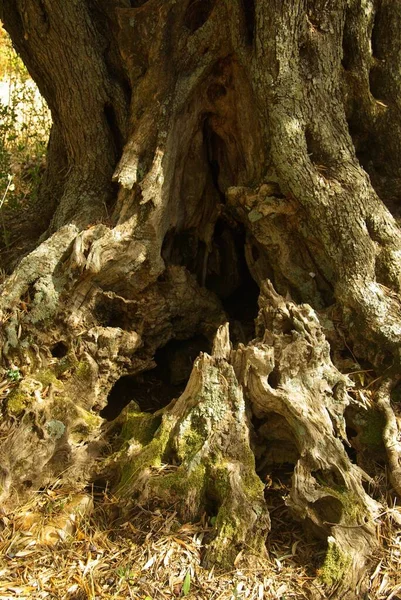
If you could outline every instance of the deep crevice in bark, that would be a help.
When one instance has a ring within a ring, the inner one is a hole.
[[[107,102],[104,106],[104,112],[107,124],[110,130],[111,135],[114,143],[115,151],[115,160],[117,161],[120,159],[124,143],[124,139],[119,127],[116,115],[115,110],[111,102]]]
[[[385,92],[385,88],[384,81],[380,66],[376,67],[374,66],[370,69],[369,76],[369,85],[370,91],[374,99],[385,104],[387,101]]]
[[[354,67],[355,63],[356,51],[355,38],[349,26],[349,21],[350,20],[346,19],[344,29],[342,41],[342,65],[345,71],[349,71]]]
[[[382,23],[382,9],[377,5],[371,34],[371,39],[372,57],[380,61],[385,58],[385,52],[382,51],[383,38]]]
[[[129,3],[132,8],[139,8],[148,2],[148,0],[129,0]]]
[[[246,33],[246,39],[248,44],[252,45],[254,39],[255,29],[255,0],[242,0],[242,4],[245,17]]]

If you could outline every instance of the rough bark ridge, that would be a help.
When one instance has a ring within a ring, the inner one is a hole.
[[[124,499],[176,506],[184,518],[195,518],[205,511],[215,518],[216,537],[207,549],[206,562],[229,563],[243,548],[263,552],[269,528],[268,493],[261,481],[278,464],[293,464],[294,471],[288,505],[313,533],[328,540],[322,578],[341,592],[366,586],[365,573],[376,545],[375,524],[380,507],[366,492],[368,456],[384,446],[395,491],[401,493],[400,450],[397,410],[389,396],[399,377],[401,330],[401,234],[399,228],[399,134],[401,6],[385,0],[318,1],[256,0],[164,0],[64,3],[4,0],[0,6],[4,23],[53,112],[54,124],[43,191],[48,229],[36,251],[25,257],[3,285],[1,301],[3,372],[23,375],[3,402],[2,491],[4,501],[39,487],[56,476],[81,480],[108,479]],[[349,392],[353,382],[340,372],[351,360],[369,362],[382,383],[373,398]]]

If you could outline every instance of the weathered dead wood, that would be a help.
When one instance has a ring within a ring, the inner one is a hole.
[[[391,403],[390,393],[393,388],[400,379],[399,373],[395,378],[388,378],[381,383],[379,388],[376,393],[375,401],[377,406],[384,416],[385,424],[383,431],[383,440],[387,454],[389,469],[389,474],[390,480],[397,494],[401,496],[401,453],[400,432],[396,417],[393,409]]]
[[[378,515],[379,505],[366,494],[363,487],[364,472],[351,462],[343,445],[348,443],[345,429],[344,410],[352,400],[346,390],[352,383],[335,368],[330,357],[330,348],[314,311],[307,305],[299,306],[279,296],[268,283],[262,287],[258,323],[258,339],[246,347],[240,347],[233,353],[233,362],[239,382],[243,384],[245,396],[252,406],[252,411],[262,423],[259,431],[268,438],[265,466],[275,463],[275,453],[268,448],[283,443],[284,449],[280,457],[281,462],[295,462],[291,493],[287,501],[296,516],[302,519],[314,532],[329,536],[329,552],[338,553],[337,568],[347,575],[347,585],[357,585],[366,568],[366,561],[377,543],[375,535],[375,519]],[[322,568],[323,577],[330,581],[330,565],[328,560]],[[277,416],[281,417],[281,426],[275,426],[269,433],[269,422],[274,423]]]

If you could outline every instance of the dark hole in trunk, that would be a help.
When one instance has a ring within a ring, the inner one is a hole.
[[[369,74],[369,83],[370,91],[373,97],[377,100],[381,101],[385,103],[388,101],[386,95],[386,81],[383,75],[383,70],[381,65],[371,67]]]
[[[90,494],[96,499],[97,496],[99,500],[99,495],[102,499],[105,494],[107,494],[108,487],[110,487],[110,483],[107,479],[101,478],[95,480],[91,483],[85,487],[85,491]]]
[[[116,114],[113,106],[110,102],[106,102],[104,106],[104,113],[106,121],[110,131],[114,146],[115,152],[115,159],[118,160],[121,155],[124,141],[122,134],[118,125]]]
[[[156,367],[148,371],[135,375],[127,375],[122,377],[117,381],[109,392],[107,405],[99,412],[100,416],[109,421],[113,421],[131,401],[136,402],[142,412],[154,412],[168,405],[174,398],[178,398],[184,390],[192,370],[193,362],[198,356],[200,352],[210,352],[210,342],[203,335],[198,335],[186,340],[173,340],[157,351],[154,358]]]
[[[278,370],[275,367],[268,376],[268,384],[274,389],[275,389],[279,386],[280,378]]]
[[[340,523],[342,517],[343,511],[343,507],[341,502],[337,498],[328,495],[317,500],[312,504],[312,508],[315,512],[318,517],[322,522],[326,524],[330,524],[334,525]]]
[[[121,298],[112,296],[105,292],[97,297],[95,306],[93,310],[93,314],[99,325],[106,327],[111,327],[120,328],[124,330],[130,330],[132,325],[132,315],[127,312],[127,306]]]
[[[246,34],[247,42],[250,46],[253,42],[255,29],[255,0],[242,0],[243,9],[245,18]]]
[[[66,343],[62,341],[58,341],[51,349],[51,353],[53,357],[58,358],[62,358],[66,356],[68,352],[68,347]]]
[[[353,33],[348,24],[348,20],[346,20],[344,30],[342,44],[342,49],[343,53],[342,60],[342,65],[345,70],[349,70],[355,65],[356,59],[358,55],[358,48],[355,42],[355,37]]]
[[[245,256],[245,231],[241,224],[229,224],[223,219],[219,219],[216,224],[212,247],[207,262],[206,278],[204,283],[206,288],[214,292],[221,300],[230,322],[231,337],[234,344],[239,342],[248,343],[255,335],[255,326],[254,321],[258,313],[258,299],[260,290],[250,273]]]
[[[349,458],[352,463],[357,464],[357,451],[351,446],[353,445],[350,446],[344,442],[343,441],[343,445],[346,452]]]
[[[277,413],[268,413],[263,419],[252,416],[253,436],[252,443],[255,456],[255,463],[256,471],[263,483],[266,483],[269,489],[275,477],[280,476],[287,486],[295,465],[300,457],[299,452],[292,438],[291,428],[285,418]]]
[[[311,472],[311,474],[319,485],[324,487],[337,488],[343,488],[346,484],[344,479],[340,471],[334,468],[330,470],[324,469],[326,470],[321,469]]]
[[[130,0],[130,6],[133,8],[137,8],[143,6],[149,0]]]
[[[184,18],[184,25],[193,33],[203,25],[207,21],[215,3],[215,0],[191,0],[186,11]]]
[[[348,439],[349,440],[350,440],[358,435],[357,431],[351,427],[347,426],[346,428],[346,432]]]
[[[383,30],[385,26],[383,28],[382,22],[385,24],[385,19],[382,20],[383,10],[377,10],[375,16],[373,28],[372,27],[371,40],[372,55],[375,59],[381,60],[385,59],[385,44],[387,39],[387,36]]]
[[[286,488],[286,487],[291,488],[291,481],[294,470],[294,464],[291,462],[283,462],[270,467],[268,474],[266,472],[265,481],[268,481],[266,492],[268,495],[268,490],[271,484],[273,484],[275,490],[279,487]]]
[[[209,524],[213,526],[220,507],[221,503],[218,502],[217,498],[209,493],[209,494],[206,495],[205,500],[205,511],[207,515],[209,518]]]
[[[391,393],[391,399],[392,401],[397,403],[401,403],[401,383],[398,383],[393,389]]]
[[[346,433],[349,443],[348,445],[345,441],[343,441],[343,445],[346,452],[350,460],[355,464],[357,464],[357,450],[353,447],[352,442],[353,439],[357,437],[358,433],[355,429],[347,425],[346,429]]]
[[[197,277],[198,283],[216,294],[220,299],[230,321],[230,330],[233,343],[246,343],[255,337],[255,326],[254,321],[258,314],[258,301],[260,290],[250,273],[245,256],[245,230],[241,224],[220,218],[216,222],[214,235],[210,252],[203,241],[198,239],[196,229],[190,229],[179,232],[174,229],[168,231],[163,242],[162,256],[166,264],[175,264],[184,266]]]
[[[386,166],[389,161],[382,161],[381,158],[382,149],[376,138],[373,131],[369,131],[366,127],[365,118],[355,105],[352,113],[347,119],[349,130],[355,149],[356,156],[360,164],[371,177],[373,186],[377,186],[377,175],[385,175],[387,170]]]
[[[204,242],[198,238],[196,230],[192,228],[181,231],[172,228],[166,234],[163,243],[161,254],[166,264],[171,264],[185,266],[191,273],[196,275],[199,283],[201,283],[203,262],[206,250],[206,246]]]

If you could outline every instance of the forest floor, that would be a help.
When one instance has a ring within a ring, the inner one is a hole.
[[[56,484],[35,494],[28,503],[15,508],[13,512],[0,515],[0,599],[115,600],[160,600],[185,597],[200,600],[259,600],[320,599],[329,598],[336,590],[325,588],[319,580],[319,567],[324,557],[324,546],[315,540],[306,541],[302,527],[293,521],[284,501],[289,481],[283,482],[278,476],[269,483],[269,503],[273,529],[267,539],[267,557],[238,555],[231,571],[208,570],[202,567],[204,548],[213,535],[213,527],[206,515],[196,523],[181,523],[173,508],[168,512],[138,506],[122,516],[121,505],[104,490],[68,490]],[[375,560],[370,579],[370,590],[364,600],[401,600],[401,532],[394,529],[389,509],[377,531],[382,550]]]

